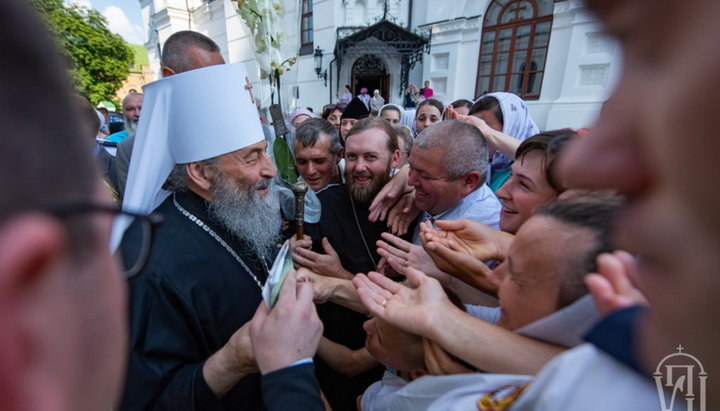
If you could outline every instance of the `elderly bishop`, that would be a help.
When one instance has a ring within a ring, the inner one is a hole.
[[[135,223],[125,232],[121,248],[126,268],[147,255],[140,271],[128,280],[130,295],[130,353],[128,375],[121,410],[163,409],[170,410],[263,409],[260,380],[252,353],[247,324],[261,301],[261,288],[277,250],[281,223],[278,201],[270,183],[275,174],[274,166],[266,154],[266,145],[255,107],[245,86],[246,71],[240,63],[202,68],[162,79],[145,87],[146,111],[139,125],[137,145],[129,173],[124,208],[162,215],[164,222],[153,230]],[[308,374],[303,380],[312,384],[312,364],[306,364],[292,371],[295,379],[298,372]]]

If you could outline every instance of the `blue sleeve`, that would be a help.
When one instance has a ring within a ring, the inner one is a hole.
[[[634,370],[642,374],[642,371],[637,357],[638,351],[637,336],[636,334],[639,321],[646,309],[640,306],[632,306],[611,313],[597,323],[584,337],[585,340],[591,343],[604,352]]]

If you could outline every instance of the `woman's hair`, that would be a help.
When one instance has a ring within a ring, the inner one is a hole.
[[[554,168],[560,154],[569,141],[577,137],[577,133],[573,130],[569,129],[561,129],[543,132],[535,135],[522,142],[517,148],[515,157],[517,161],[532,151],[542,151],[543,155],[541,163],[546,178],[551,187],[559,193],[567,190],[554,176]]]
[[[473,102],[469,100],[465,99],[459,99],[454,101],[449,105],[456,109],[459,108],[465,107],[469,109],[471,109],[473,105]]]
[[[483,96],[478,99],[472,106],[468,114],[473,115],[480,112],[486,111],[490,111],[494,113],[500,123],[504,126],[504,117],[501,109],[499,100],[492,96]]]
[[[323,108],[323,111],[321,115],[321,118],[327,120],[327,119],[334,110],[340,110],[341,114],[344,111],[347,106],[347,103],[339,102],[338,103],[325,105]]]
[[[387,104],[380,109],[379,114],[381,116],[383,112],[388,111],[394,111],[398,113],[399,118],[402,118],[402,112],[400,108],[398,106],[390,104]]]
[[[430,105],[438,109],[439,113],[443,114],[444,107],[442,103],[438,100],[431,98],[423,101],[417,106],[416,113],[416,117],[422,107],[426,105]]]

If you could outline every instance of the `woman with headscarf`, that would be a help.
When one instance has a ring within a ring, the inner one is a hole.
[[[363,87],[362,89],[361,87],[360,93],[356,98],[360,99],[364,104],[367,109],[370,110],[370,101],[371,97],[366,93],[368,92],[367,88]]]
[[[295,129],[303,122],[309,119],[314,117],[313,113],[307,109],[301,108],[297,108],[289,115],[288,119],[293,128]]]
[[[373,93],[373,97],[370,100],[370,110],[373,111],[378,111],[382,108],[385,103],[385,99],[380,95],[380,91],[376,88]]]
[[[394,104],[386,104],[380,108],[379,112],[379,116],[389,122],[393,126],[395,127],[401,124],[402,117],[404,110],[400,107]]]
[[[469,112],[469,115],[477,117],[485,121],[491,129],[516,139],[519,143],[540,132],[539,128],[531,117],[526,103],[517,95],[505,92],[496,92],[484,95],[476,100]],[[501,187],[510,176],[510,165],[515,148],[511,144],[506,151],[499,144],[490,144],[491,161],[490,186],[494,192]],[[492,136],[486,136],[490,143],[494,140]],[[510,151],[507,155],[502,153]],[[503,140],[499,138],[495,140]]]

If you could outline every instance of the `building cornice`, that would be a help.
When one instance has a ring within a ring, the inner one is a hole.
[[[419,29],[428,31],[432,31],[433,34],[439,34],[461,30],[476,29],[480,29],[482,22],[480,14],[475,16],[467,17],[463,17],[452,19],[423,24],[418,26]]]

